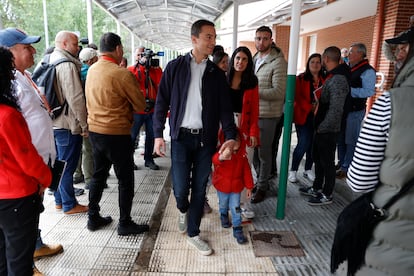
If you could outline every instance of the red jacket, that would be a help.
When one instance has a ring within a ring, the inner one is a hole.
[[[151,99],[155,100],[157,95],[158,88],[162,75],[162,69],[159,67],[151,67],[149,72],[151,84],[152,85],[148,84],[148,97]],[[145,87],[145,66],[139,64],[138,67],[136,65],[130,66],[127,69],[131,72],[132,72],[138,81],[142,92],[145,98],[147,95]],[[144,112],[138,112],[138,114],[147,114]],[[153,109],[149,112],[149,113],[153,113]]]
[[[51,172],[49,168],[44,162],[31,142],[31,138],[29,130],[25,120],[20,112],[13,108],[4,104],[0,104],[0,199],[13,199],[25,197],[33,194],[37,192],[40,186],[47,187],[51,184]]]
[[[239,123],[239,127],[241,131],[246,136],[246,142],[249,143],[249,137],[257,137],[258,143],[259,145],[259,128],[258,124],[259,114],[259,103],[258,86],[254,87],[255,88],[245,90],[243,96],[242,109],[241,118]]]
[[[220,161],[218,152],[214,153],[212,160],[214,167],[212,175],[212,182],[215,188],[219,191],[225,193],[239,193],[245,188],[252,189],[254,185],[252,176],[250,166],[248,162],[245,150],[246,146],[244,142],[242,142],[238,151],[232,155],[232,159],[228,160]]]
[[[307,118],[310,112],[312,112],[313,107],[312,102],[310,89],[311,85],[310,81],[304,79],[304,74],[302,73],[296,77],[296,84],[294,104],[294,115],[293,122],[296,124],[301,125],[305,124]],[[324,81],[321,77],[319,80],[320,84],[323,84]]]

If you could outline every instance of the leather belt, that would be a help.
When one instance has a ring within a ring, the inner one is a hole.
[[[180,130],[181,131],[185,133],[194,134],[192,135],[197,135],[202,133],[202,129],[193,129],[181,127]]]

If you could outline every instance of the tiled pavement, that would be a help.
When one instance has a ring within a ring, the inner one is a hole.
[[[314,207],[307,205],[305,197],[298,194],[298,184],[288,184],[285,214],[285,219],[279,220],[275,218],[277,199],[275,189],[268,193],[266,200],[253,206],[256,216],[251,223],[244,224],[244,231],[249,237],[249,231],[293,231],[299,240],[305,253],[305,257],[255,257],[250,239],[248,244],[238,245],[232,235],[232,229],[221,229],[217,208],[217,197],[212,187],[208,196],[214,211],[203,218],[201,226],[201,237],[209,242],[214,250],[213,256],[201,256],[187,244],[185,236],[177,232],[177,213],[169,179],[170,161],[169,157],[155,159],[162,169],[154,172],[143,167],[142,155],[136,154],[135,158],[140,168],[135,174],[135,193],[132,217],[138,223],[150,223],[151,227],[150,233],[127,237],[118,236],[116,230],[118,214],[118,194],[116,180],[113,172],[108,180],[109,188],[104,191],[101,207],[103,215],[111,215],[115,221],[106,228],[92,233],[86,229],[86,215],[65,215],[60,211],[55,211],[53,196],[45,196],[46,211],[41,215],[40,226],[45,243],[62,243],[65,249],[62,254],[36,261],[36,266],[46,275],[183,275],[331,275],[329,271],[330,249],[337,215],[349,200],[350,195],[343,181],[337,181],[338,189],[332,204],[320,207]],[[80,203],[87,204],[87,194],[78,197]],[[300,183],[308,185],[307,180],[298,173]],[[276,187],[278,179],[274,178],[272,187]]]

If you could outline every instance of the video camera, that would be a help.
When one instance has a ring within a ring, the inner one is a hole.
[[[146,68],[155,67],[159,67],[159,59],[152,58],[155,56],[164,56],[164,52],[158,52],[154,53],[151,49],[146,48],[142,54],[142,56],[146,58],[145,66]]]

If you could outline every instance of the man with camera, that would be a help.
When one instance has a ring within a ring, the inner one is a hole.
[[[146,49],[142,46],[141,46],[135,50],[136,56],[136,64],[128,67],[128,70],[132,72],[138,81],[142,92],[145,98],[146,106],[143,112],[134,113],[134,121],[131,133],[132,142],[135,142],[141,128],[144,123],[145,125],[145,149],[144,156],[145,166],[153,170],[158,170],[159,166],[153,160],[154,137],[153,128],[153,118],[154,106],[158,88],[162,74],[162,69],[159,67],[158,60],[151,58],[156,55],[150,49]]]

